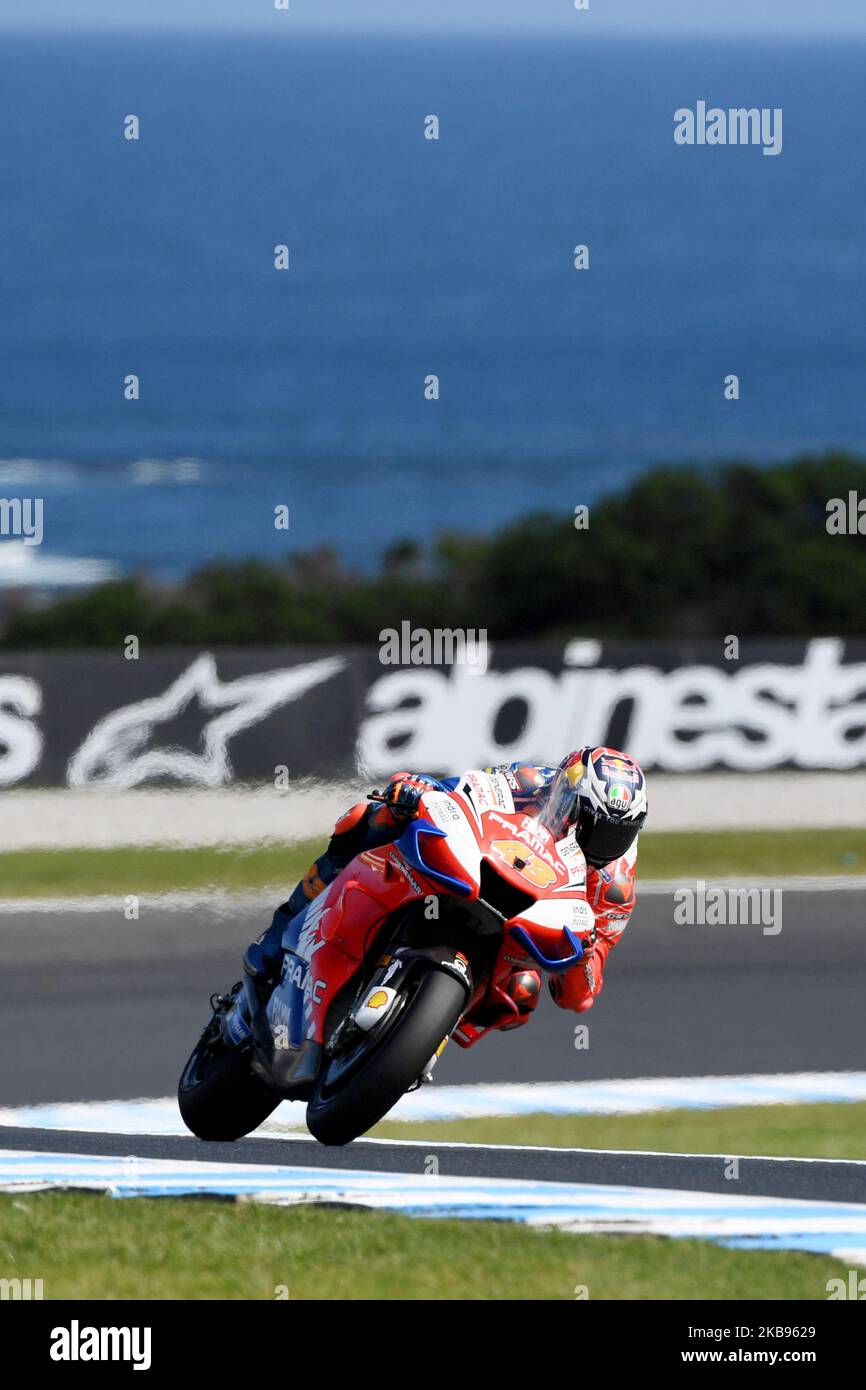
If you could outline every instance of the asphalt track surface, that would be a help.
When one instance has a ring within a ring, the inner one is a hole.
[[[866,926],[866,892],[841,890],[834,892],[792,892],[784,895],[782,932],[765,936],[759,926],[680,926],[674,922],[671,896],[648,896],[639,902],[632,922],[609,960],[603,995],[590,1013],[578,1016],[557,1009],[545,994],[531,1023],[511,1033],[492,1035],[470,1050],[448,1047],[436,1073],[441,1082],[569,1081],[614,1078],[866,1069]],[[0,919],[0,978],[4,983],[0,1026],[0,1105],[163,1096],[174,1093],[179,1072],[209,1014],[208,995],[239,979],[242,948],[269,921],[269,912],[220,915],[217,911],[150,908],[134,923],[119,912],[3,915]],[[575,1048],[575,1025],[589,1025],[588,1049]]]
[[[682,1155],[441,1144],[358,1140],[343,1148],[326,1148],[309,1140],[255,1138],[232,1143],[204,1143],[191,1137],[121,1136],[82,1132],[0,1128],[0,1149],[100,1155],[149,1158],[418,1174],[426,1171],[430,1156],[437,1157],[439,1175],[450,1176],[648,1187],[747,1195],[853,1202],[866,1202],[866,1163],[810,1160],[741,1158],[735,1183],[729,1175],[730,1157],[719,1155]]]
[[[443,1082],[604,1079],[643,1076],[866,1069],[864,893],[841,891],[785,895],[782,932],[770,936],[757,927],[678,926],[671,896],[646,897],[610,961],[604,994],[590,1015],[569,1016],[544,999],[535,1018],[522,1030],[491,1037],[471,1051],[448,1048],[437,1072]],[[127,922],[119,912],[4,915],[0,922],[0,968],[5,987],[0,1024],[0,1105],[129,1098],[173,1094],[178,1073],[208,1013],[207,995],[238,978],[241,949],[261,928],[268,915],[162,908],[145,910],[139,922]],[[127,1136],[8,1128],[0,1131],[0,1148],[231,1162],[417,1173],[434,1152],[444,1174],[731,1192],[724,1156],[627,1153],[359,1141],[344,1149],[325,1149],[306,1140],[248,1139],[235,1144],[203,1144],[189,1137]],[[847,1201],[866,1201],[866,1164],[741,1158],[737,1192],[754,1195]],[[574,1027],[589,1024],[589,1049],[574,1048]]]

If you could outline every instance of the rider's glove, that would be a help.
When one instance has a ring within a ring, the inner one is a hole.
[[[408,776],[391,782],[387,787],[382,798],[394,814],[410,818],[416,814],[421,796],[430,789],[430,784],[425,780]]]
[[[576,964],[576,968],[580,967],[581,963],[591,959],[597,938],[597,930],[594,924],[589,932],[581,934],[577,938],[582,947],[583,953],[580,959]],[[550,977],[549,982],[551,993],[556,994],[554,986],[563,980],[562,974],[555,974]]]

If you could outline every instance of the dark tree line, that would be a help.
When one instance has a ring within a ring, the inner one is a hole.
[[[369,642],[407,618],[416,627],[486,628],[491,639],[573,635],[676,638],[863,633],[866,595],[866,535],[828,532],[828,504],[855,491],[866,502],[866,461],[837,454],[766,467],[737,462],[710,470],[693,467],[657,467],[591,507],[588,529],[576,529],[572,516],[532,514],[488,537],[447,533],[424,548],[409,540],[389,548],[372,574],[351,571],[331,549],[306,552],[280,565],[255,561],[210,563],[178,586],[163,587],[141,576],[108,583],[41,608],[21,607],[6,623],[1,644],[7,648],[117,645],[130,632],[151,645]]]

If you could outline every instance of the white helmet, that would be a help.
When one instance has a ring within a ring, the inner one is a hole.
[[[552,782],[540,819],[555,836],[560,837],[574,824],[577,841],[590,865],[599,867],[619,858],[629,849],[646,819],[647,811],[646,781],[642,770],[635,760],[615,749],[588,746],[570,754],[562,761]]]

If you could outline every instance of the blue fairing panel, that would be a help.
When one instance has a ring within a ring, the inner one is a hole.
[[[411,822],[395,844],[411,866],[429,878],[441,884],[457,894],[465,896],[472,893],[472,885],[465,881],[446,874],[430,866],[425,862],[421,840],[423,836],[438,838],[447,838],[445,831],[423,820],[416,820]]]
[[[289,1046],[294,1049],[300,1047],[303,1040],[304,1024],[304,990],[308,969],[307,963],[297,952],[298,941],[309,908],[305,908],[287,922],[282,939],[282,945],[285,953],[280,980],[266,1006],[270,1024],[279,1023],[287,1027]]]

